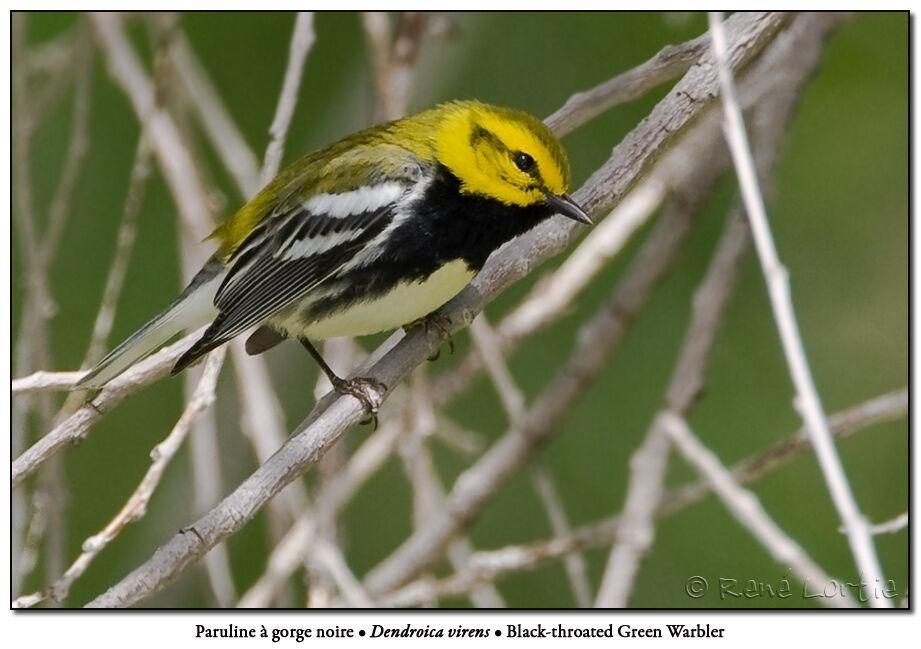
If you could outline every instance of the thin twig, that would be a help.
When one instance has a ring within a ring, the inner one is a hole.
[[[13,396],[45,391],[66,391],[72,389],[73,385],[83,376],[84,372],[80,371],[60,372],[54,372],[42,370],[11,381],[11,392]]]
[[[868,400],[843,411],[833,414],[829,419],[829,425],[835,437],[843,439],[876,424],[904,417],[908,411],[908,394],[906,389],[901,389]],[[771,447],[737,463],[731,468],[734,479],[741,484],[748,484],[787,464],[811,446],[804,428],[787,439]],[[703,499],[712,491],[705,480],[670,489],[663,497],[657,516],[669,515]]]
[[[535,463],[532,467],[530,472],[531,480],[551,523],[551,527],[555,536],[563,536],[571,532],[571,527],[562,502],[551,475],[542,465]],[[563,558],[564,565],[573,593],[576,607],[587,608],[591,606],[591,589],[585,557],[578,551],[565,554]]]
[[[189,440],[189,453],[191,462],[192,496],[193,512],[197,515],[213,506],[224,492],[220,471],[218,435],[216,413],[212,409],[197,418]],[[204,558],[204,566],[217,606],[224,608],[232,606],[237,600],[226,544],[219,544]],[[195,367],[188,370],[184,378],[184,388],[188,405],[195,401],[201,383],[204,379],[203,370]],[[222,364],[228,348],[222,347],[220,357]],[[208,363],[213,358],[209,354]],[[206,363],[204,371],[210,366]]]
[[[744,489],[733,479],[731,472],[722,465],[717,457],[695,437],[684,419],[670,413],[663,413],[661,424],[676,447],[686,460],[706,478],[732,515],[765,547],[777,562],[784,566],[789,566],[801,581],[822,584],[830,583],[831,579],[808,555],[803,548],[777,526],[752,492]],[[857,605],[847,591],[842,589],[839,597],[822,598],[824,604],[839,607],[849,608]]]
[[[158,485],[167,466],[182,444],[196,418],[214,402],[215,389],[225,352],[223,348],[209,355],[201,378],[178,421],[168,436],[151,451],[152,463],[136,489],[113,519],[98,533],[86,539],[82,544],[83,552],[57,581],[49,587],[36,593],[19,597],[13,603],[13,607],[31,607],[49,598],[61,603],[67,596],[71,586],[85,571],[98,554],[117,536],[128,523],[138,520],[145,515],[147,505]]]
[[[11,94],[13,126],[11,135],[12,207],[11,217],[15,222],[25,281],[25,297],[16,338],[16,349],[13,361],[13,372],[23,374],[51,366],[48,348],[47,321],[56,309],[48,285],[48,269],[41,247],[36,218],[35,199],[33,192],[31,142],[36,127],[33,94],[30,90],[26,73],[27,65],[12,65],[11,74]],[[27,418],[32,411],[37,412],[43,429],[51,424],[52,404],[48,395],[29,395],[13,402],[11,410],[11,440],[13,454],[22,451],[27,439]],[[14,61],[27,61],[26,14],[14,11],[11,15],[11,50]]]
[[[907,528],[909,521],[908,511],[907,511],[889,520],[882,523],[872,525],[870,528],[871,533],[875,535],[884,534],[890,534],[895,533]]]
[[[369,596],[365,593],[360,582],[351,571],[339,547],[327,542],[323,542],[313,545],[313,562],[318,563],[323,566],[328,574],[336,584],[338,589],[348,606],[359,608],[373,608],[373,603]]]
[[[216,414],[212,409],[195,418],[190,436],[190,448],[193,512],[197,514],[210,509],[224,491],[220,473],[220,464],[214,460],[219,456],[218,436]],[[150,24],[158,46],[153,67],[154,71],[153,82],[158,111],[165,102],[166,95],[173,85],[169,52],[172,48],[179,18],[178,13],[159,13]],[[219,607],[230,607],[237,599],[228,553],[224,544],[219,544],[204,558],[204,567],[214,600]],[[178,230],[181,277],[193,276],[206,260],[207,254],[196,239],[191,236],[188,227]],[[199,368],[192,368],[182,376],[184,392],[187,402],[191,403],[197,390],[200,372]],[[198,229],[212,229],[213,223],[204,213],[189,216],[197,220],[191,224]],[[228,349],[221,348],[220,363],[224,361]],[[180,113],[178,120],[180,124],[184,121]]]
[[[595,608],[622,608],[626,606],[640,568],[641,559],[651,546],[655,535],[654,513],[663,492],[670,445],[666,434],[657,419],[650,428],[642,443],[631,456],[629,464],[630,475],[626,498],[619,520],[613,546],[610,552],[597,597],[594,603]]]
[[[256,461],[260,464],[266,461],[284,442],[288,433],[284,421],[284,414],[276,392],[273,387],[268,366],[264,358],[250,356],[246,353],[241,339],[230,342],[231,360],[233,364],[237,396],[240,404],[240,429],[252,448]],[[269,504],[271,508],[270,524],[273,528],[272,538],[276,540],[307,507],[308,503],[306,491],[302,485],[294,485]]]
[[[263,608],[269,605],[282,585],[301,561],[304,549],[310,546],[315,533],[319,511],[335,512],[341,509],[367,480],[380,468],[393,452],[397,439],[402,433],[402,423],[395,418],[385,420],[377,431],[356,450],[343,468],[331,479],[323,484],[315,499],[314,507],[302,513],[284,537],[273,549],[264,572],[239,601],[238,606],[248,608]]]
[[[12,372],[23,373],[53,366],[48,323],[58,309],[50,289],[50,272],[64,227],[71,213],[73,193],[87,152],[91,75],[91,45],[81,21],[69,32],[49,46],[66,55],[46,72],[53,75],[42,84],[30,83],[29,71],[34,69],[35,52],[27,43],[26,15],[20,12],[11,16],[11,50],[16,63],[11,70],[13,121],[12,141],[14,220],[17,225],[25,284],[25,298],[21,309]],[[63,466],[51,465],[43,470],[32,494],[14,493],[11,500],[12,519],[11,544],[13,560],[11,572],[12,591],[18,592],[23,568],[31,570],[38,553],[42,551],[46,573],[56,576],[63,567],[66,518],[62,504],[65,491]],[[40,234],[31,179],[32,138],[46,111],[62,99],[72,83],[75,88],[69,139],[57,185],[52,196],[45,227]],[[29,435],[28,424],[31,414],[38,430],[46,430],[53,425],[55,403],[50,393],[25,395],[11,403],[11,453],[16,456],[24,450]],[[34,507],[31,513],[26,511],[29,500]]]
[[[497,326],[501,348],[507,350],[528,334],[551,323],[561,316],[601,267],[604,260],[616,254],[661,201],[668,190],[681,182],[691,159],[709,159],[700,147],[708,147],[712,137],[709,131],[719,132],[718,114],[712,101],[718,86],[713,66],[699,66],[689,72],[656,107],[650,115],[614,149],[612,156],[590,179],[589,186],[606,188],[617,200],[597,206],[590,192],[581,198],[591,212],[615,208],[613,212],[594,228],[554,274],[535,285],[528,297]],[[787,20],[788,16],[740,13],[732,17],[735,50],[734,66],[743,66]],[[754,104],[777,85],[778,69],[783,72],[791,46],[780,42],[746,72],[745,98],[746,106]],[[482,359],[474,350],[454,369],[437,378],[433,386],[436,404],[442,404],[464,389],[482,368]],[[558,235],[539,227],[523,238],[528,245],[550,247]],[[662,153],[647,158],[649,143],[664,139],[661,150],[668,151],[667,162],[661,159]],[[567,234],[572,226],[566,222],[558,225]],[[639,166],[624,160],[643,160]],[[775,50],[779,52],[773,59],[769,55]],[[688,127],[693,132],[682,137]]]
[[[510,426],[518,425],[526,411],[524,394],[515,382],[499,347],[496,334],[487,321],[485,314],[481,313],[470,325],[471,337],[486,365],[487,372],[506,412]],[[532,484],[547,515],[555,534],[565,534],[569,529],[569,523],[563,505],[549,472],[537,463],[531,465],[530,475]],[[590,606],[591,597],[584,558],[578,553],[565,556],[564,563],[576,603],[580,607]],[[483,587],[479,586],[474,592],[479,591]]]
[[[260,176],[258,159],[249,147],[227,108],[221,99],[213,82],[203,67],[184,33],[178,31],[173,37],[173,45],[168,51],[174,62],[173,66],[176,75],[189,98],[201,125],[222,162],[233,178],[244,197],[252,197],[260,188]]]
[[[655,511],[662,497],[669,446],[666,434],[661,425],[661,410],[630,461],[630,480],[615,543],[612,549],[595,606],[620,608],[626,606],[637,576],[641,559],[651,545],[655,534],[653,523]],[[737,272],[739,262],[747,247],[747,226],[734,209],[730,215],[725,230],[705,276],[693,295],[693,312],[665,398],[665,409],[683,414],[692,404],[701,386],[708,356]],[[689,384],[692,389],[681,389]]]
[[[71,133],[64,166],[48,212],[48,219],[41,247],[41,254],[46,264],[50,264],[56,252],[73,206],[72,197],[89,148],[89,123],[92,82],[92,43],[89,30],[84,21],[80,21],[73,37],[72,48],[67,64],[66,75],[74,75],[75,86]]]
[[[153,147],[183,223],[195,240],[202,240],[210,233],[213,223],[206,190],[189,151],[184,143],[178,127],[166,111],[157,107],[155,89],[144,68],[123,31],[119,15],[109,13],[91,13],[90,18],[103,50],[110,73],[126,93],[140,121],[146,124]]]
[[[92,602],[92,606],[133,605],[161,589],[212,546],[241,527],[274,494],[309,467],[344,430],[364,417],[364,410],[356,399],[350,397],[324,398],[283,447],[221,503],[194,524],[202,539],[196,543],[175,536],[160,548],[151,559]],[[618,148],[613,158],[573,197],[593,212],[608,210],[617,201],[622,190],[652,165],[652,158],[711,103],[707,98],[717,84],[714,73],[694,68],[638,131],[654,130],[650,141],[641,147]],[[442,309],[452,322],[445,335],[467,325],[490,298],[527,273],[536,264],[563,249],[573,228],[561,218],[546,222],[510,244],[500,254],[492,257],[471,285]],[[375,351],[359,372],[392,387],[437,347],[440,341],[418,327],[404,335],[397,333]],[[758,53],[783,21],[760,15],[751,16],[734,47],[734,64],[739,66]],[[547,418],[552,423],[560,412],[551,404],[545,404]],[[516,443],[499,452],[501,466],[509,459],[504,452],[521,450]],[[445,540],[453,536],[455,523],[465,520],[463,511],[452,521]],[[572,385],[579,389],[592,372],[575,377]],[[423,564],[439,551],[430,547],[419,558]],[[467,494],[459,499],[474,506],[467,511],[476,511],[477,499]],[[635,143],[638,132],[627,138],[628,144]],[[501,470],[491,488],[502,482]],[[672,93],[683,92],[679,101]],[[678,108],[680,116],[671,113]],[[503,466],[515,467],[515,462]]]
[[[519,465],[527,460],[559,430],[560,417],[585,393],[585,388],[605,365],[607,357],[616,347],[634,317],[674,259],[689,229],[690,219],[682,212],[673,220],[663,220],[641,250],[628,273],[599,311],[579,331],[576,347],[568,360],[523,416],[477,462],[458,477],[443,509],[424,529],[418,530],[393,553],[369,573],[365,581],[368,590],[374,594],[386,592],[414,575],[436,557],[445,545],[480,509],[495,490]]]
[[[580,551],[610,543],[612,538],[616,538],[620,517],[616,515],[605,519],[578,527],[568,533],[526,545],[511,545],[495,550],[481,550],[473,555],[462,570],[450,576],[435,581],[424,579],[417,580],[376,600],[381,606],[412,606],[441,597],[461,594],[478,584],[494,582],[507,573],[531,569],[543,562],[561,557],[575,551]],[[906,388],[870,399],[831,416],[830,423],[835,435],[844,439],[881,422],[905,417],[908,410],[908,396]],[[780,444],[736,464],[731,470],[733,478],[740,484],[749,484],[784,466],[810,447],[803,431],[799,431]],[[712,493],[712,486],[705,478],[667,491],[656,513],[659,518],[667,517],[701,501]]]
[[[196,172],[197,168],[182,140],[180,132],[169,115],[154,106],[153,83],[148,78],[123,34],[118,20],[109,15],[92,15],[94,22],[102,40],[113,75],[128,95],[140,120],[147,123],[151,139],[184,224],[192,231],[192,239],[199,240],[214,227],[208,208],[207,193]],[[242,350],[236,344],[233,348],[236,367],[247,366],[243,380],[247,387],[241,390],[245,422],[261,421],[263,425],[244,429],[255,433],[251,437],[257,450],[262,449],[261,461],[279,446],[284,436],[279,409],[259,409],[268,402],[263,396],[272,388],[263,389],[267,375],[262,359],[241,360]],[[301,507],[302,500],[293,491],[291,496],[286,496],[288,504],[292,509]],[[189,254],[199,255],[198,249],[193,251],[188,243],[182,246]],[[188,261],[186,276],[198,265]],[[240,183],[248,180],[246,175],[238,175]],[[264,383],[254,385],[261,378]],[[251,413],[261,412],[258,417]]]
[[[89,367],[99,360],[104,352],[107,340],[113,326],[119,297],[127,272],[137,233],[137,222],[143,201],[146,185],[151,173],[150,157],[151,153],[150,144],[143,131],[138,142],[122,213],[122,220],[116,236],[116,247],[101,299],[99,308],[85,356],[81,367]]]
[[[433,432],[437,419],[424,376],[424,366],[414,372],[414,379],[410,384],[410,393],[405,405],[406,428],[397,447],[413,489],[414,528],[423,527],[427,521],[445,506],[445,489],[438,476],[426,442]],[[466,537],[460,534],[448,547],[447,556],[453,567],[458,570],[474,552],[473,543]],[[505,606],[502,597],[490,584],[472,590],[469,595],[475,606],[483,608],[497,608]]]
[[[709,47],[709,39],[707,33],[681,44],[664,47],[649,60],[589,90],[573,94],[563,106],[545,120],[548,126],[561,138],[581,125],[615,106],[643,96],[654,87],[683,74],[706,53]]]
[[[265,156],[261,176],[261,184],[265,185],[278,173],[284,149],[284,142],[295,108],[302,75],[303,66],[315,40],[313,25],[313,14],[309,12],[298,12],[289,48],[289,57],[282,88],[275,115],[269,130],[270,139]]]
[[[665,462],[657,462],[652,449],[665,453],[661,416],[665,411],[684,416],[703,388],[706,364],[724,308],[734,284],[741,258],[748,249],[748,228],[740,203],[732,207],[727,225],[706,275],[692,298],[693,311],[672,377],[666,391],[663,408],[647,435],[647,440],[631,460],[631,484],[597,603],[602,606],[615,607],[626,606],[642,556],[651,545],[654,533],[653,516],[662,494]],[[755,105],[756,121],[757,165],[762,184],[772,187],[774,171],[784,133],[801,90],[817,65],[824,33],[818,30],[804,34],[804,44],[796,49],[796,64],[784,78],[784,84]]]
[[[507,416],[509,425],[516,425],[525,410],[525,399],[523,391],[518,387],[505,360],[496,332],[489,323],[485,314],[481,313],[474,319],[469,328],[472,340],[484,362],[487,374]]]
[[[566,312],[572,301],[588,284],[623,248],[632,236],[656,210],[679,178],[667,178],[669,165],[663,164],[620,202],[613,211],[592,229],[555,272],[538,283],[527,297],[508,315],[501,321],[500,330],[502,338],[520,339],[556,320]],[[692,146],[681,146],[681,155],[671,158],[682,162],[682,170],[687,171],[686,159],[696,157]],[[708,139],[706,135],[700,139],[703,143]]]
[[[765,277],[777,326],[796,393],[795,406],[806,423],[832,499],[846,529],[849,543],[859,570],[868,584],[883,583],[883,576],[867,521],[860,512],[834,446],[805,354],[792,303],[788,273],[779,260],[769,226],[746,136],[731,71],[727,65],[726,38],[721,19],[718,14],[710,13],[710,25],[714,53],[718,66],[726,122],[724,130],[739,178],[740,188],[750,221],[755,244]],[[873,606],[891,607],[891,602],[885,598],[869,598]]]
[[[392,36],[390,18],[386,12],[362,12],[362,22],[369,45],[375,76],[375,85],[378,97],[376,116],[379,121],[390,121],[403,116],[406,112],[410,97],[415,66],[421,42],[426,32],[428,18],[426,12],[403,12],[396,37]]]
[[[187,336],[138,363],[118,377],[109,382],[99,393],[73,414],[40,439],[12,462],[11,473],[11,483],[14,488],[64,445],[82,439],[93,424],[125,398],[167,375],[179,356],[193,344],[200,331]],[[75,374],[79,377],[83,373],[68,373]]]
[[[277,171],[283,152],[285,138],[296,101],[303,65],[313,42],[312,15],[298,15],[289,47],[289,59],[270,134],[271,138],[265,153],[265,166],[259,172],[257,158],[248,146],[216,90],[212,81],[195,56],[190,44],[183,34],[179,33],[169,54],[177,61],[178,74],[212,143],[234,178],[242,195],[252,197],[263,183],[259,175],[271,178]],[[229,343],[241,413],[241,430],[251,445],[258,463],[262,463],[283,444],[287,434],[282,411],[264,358],[248,356],[240,339]],[[307,506],[307,495],[302,485],[285,490],[283,495],[269,504],[270,511],[269,522],[272,538],[276,539]]]

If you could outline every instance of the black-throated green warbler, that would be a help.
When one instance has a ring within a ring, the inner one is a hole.
[[[352,394],[372,410],[364,379],[342,380],[330,370],[308,340],[372,334],[406,325],[437,309],[464,288],[498,247],[556,213],[590,225],[589,216],[568,196],[569,164],[562,146],[542,122],[524,112],[471,101],[456,101],[386,124],[368,128],[294,162],[213,233],[220,247],[174,303],[115,349],[81,379],[77,388],[98,388],[181,331],[211,323],[200,339],[177,362],[172,373],[179,372],[204,354],[250,328],[257,327],[245,344],[249,354],[261,353],[287,338],[299,339],[314,356],[338,392]]]

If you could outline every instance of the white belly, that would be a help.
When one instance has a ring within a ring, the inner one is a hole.
[[[341,312],[335,313],[323,320],[312,324],[305,328],[297,325],[284,328],[312,339],[323,339],[341,336],[361,336],[395,329],[420,318],[435,310],[460,292],[474,276],[464,261],[456,260],[439,269],[422,282],[404,283],[388,294],[377,299],[359,303]]]

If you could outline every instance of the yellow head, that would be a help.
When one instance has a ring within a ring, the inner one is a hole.
[[[541,121],[522,111],[488,105],[475,101],[459,101],[442,105],[435,110],[441,113],[434,135],[437,159],[460,180],[462,193],[479,195],[494,199],[508,205],[523,207],[547,202],[559,212],[576,220],[590,223],[588,217],[565,194],[568,188],[570,171],[567,156],[557,139]]]

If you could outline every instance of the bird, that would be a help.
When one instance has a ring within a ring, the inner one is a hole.
[[[453,100],[407,117],[361,130],[291,163],[209,236],[218,248],[175,301],[108,354],[78,380],[74,389],[98,389],[181,332],[209,325],[199,339],[177,360],[171,374],[177,374],[213,349],[252,329],[244,347],[249,354],[260,354],[289,338],[299,341],[315,359],[337,393],[354,395],[371,414],[378,406],[369,391],[385,387],[365,378],[340,379],[329,367],[311,342],[337,336],[363,336],[410,325],[435,311],[463,289],[499,247],[557,213],[588,226],[593,221],[569,195],[570,165],[564,148],[545,124],[527,112],[470,100]]]

